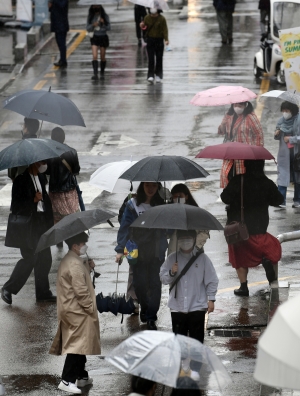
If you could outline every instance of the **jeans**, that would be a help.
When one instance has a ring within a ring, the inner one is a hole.
[[[66,381],[67,382],[75,383],[77,379],[87,378],[88,377],[88,373],[85,369],[86,357],[85,355],[73,354],[67,354],[64,365],[62,375],[62,380]]]
[[[296,183],[294,183],[294,195],[293,199],[294,203],[300,203],[300,184]],[[282,194],[284,198],[284,203],[282,204],[286,205],[286,197],[287,187],[281,186],[278,185],[278,191]]]
[[[141,305],[141,313],[145,314],[147,321],[157,321],[157,313],[159,309],[161,296],[161,284],[159,276],[160,268],[163,262],[157,258],[149,257],[147,258],[139,259],[137,264],[132,266],[133,274],[133,281],[134,289],[140,305]]]
[[[282,186],[278,185],[278,190],[282,195],[284,197],[284,201],[283,204],[286,205],[286,197],[287,187]]]
[[[63,63],[67,62],[66,61],[66,40],[67,32],[55,32],[55,36],[58,48],[59,48],[60,54],[60,61]]]
[[[147,43],[148,63],[148,77],[146,78],[153,77],[156,75],[162,79],[163,77],[163,61],[164,43],[164,39],[162,38],[156,38],[148,37]]]
[[[230,11],[217,11],[217,17],[219,25],[219,28],[221,36],[223,42],[227,42],[227,40],[232,38],[233,32],[233,19],[232,12]]]

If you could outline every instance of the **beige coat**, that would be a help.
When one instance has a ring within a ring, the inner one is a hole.
[[[57,302],[58,330],[51,347],[49,353],[56,355],[70,354],[91,355],[97,355],[101,353],[100,342],[100,330],[96,302],[96,298],[88,267],[78,255],[72,251],[69,251],[60,263],[57,276]]]

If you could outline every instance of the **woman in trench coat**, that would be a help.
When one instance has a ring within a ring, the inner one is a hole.
[[[55,355],[67,355],[62,375],[62,380],[57,388],[71,393],[82,394],[79,388],[92,383],[93,381],[85,370],[86,355],[98,355],[101,353],[100,342],[100,331],[95,293],[90,275],[90,269],[94,265],[93,262],[84,262],[80,255],[86,254],[88,237],[85,233],[81,233],[65,241],[69,247],[69,251],[60,263],[57,276],[57,302],[58,330],[49,353]]]

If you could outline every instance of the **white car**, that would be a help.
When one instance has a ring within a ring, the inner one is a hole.
[[[263,40],[259,51],[255,54],[253,71],[256,78],[260,77],[263,73],[267,73],[270,76],[276,76],[277,82],[280,84],[285,84],[285,79],[279,37],[279,30],[283,29],[292,28],[300,26],[300,0],[271,0],[270,21],[270,31],[268,32]]]

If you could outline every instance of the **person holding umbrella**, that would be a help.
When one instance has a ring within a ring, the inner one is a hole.
[[[93,58],[92,62],[94,73],[91,80],[98,80],[98,48],[100,48],[100,72],[103,77],[106,66],[106,50],[109,45],[109,39],[107,33],[111,28],[109,16],[106,13],[102,5],[100,4],[94,4],[90,6],[88,15],[86,28],[88,32],[92,33],[94,35],[90,38],[90,42],[92,47],[92,52]]]
[[[283,196],[278,190],[274,182],[267,178],[264,173],[264,160],[245,160],[245,165],[246,173],[243,175],[237,175],[231,179],[228,185],[221,194],[222,201],[229,206],[227,212],[227,225],[234,221],[241,221],[241,177],[243,177],[243,194],[244,218],[249,234],[249,239],[233,244],[228,245],[229,261],[236,270],[240,283],[240,288],[234,290],[234,294],[238,296],[249,296],[249,290],[247,284],[247,277],[249,268],[258,266],[261,262],[265,270],[267,278],[270,284],[277,279],[278,275],[275,270],[275,266],[281,258],[281,246],[277,238],[267,232],[269,221],[269,217],[268,210],[269,206],[277,206],[283,203]]]
[[[253,105],[248,101],[237,103],[231,105],[230,108],[224,117],[218,129],[218,134],[224,136],[224,143],[229,142],[238,142],[252,145],[263,146],[264,142],[263,131],[260,123],[254,112]],[[245,168],[243,160],[239,160],[235,161],[231,160],[224,160],[223,163],[220,176],[220,187],[224,189],[227,185],[229,180],[236,174],[241,174],[245,173]]]
[[[162,265],[160,271],[160,277],[162,284],[171,285],[169,296],[168,305],[171,311],[172,324],[173,332],[194,338],[203,343],[204,339],[205,321],[205,312],[210,313],[214,311],[214,301],[215,303],[218,284],[218,277],[211,261],[205,253],[201,250],[197,250],[195,246],[196,242],[196,230],[177,230],[177,241],[179,251],[171,254]],[[195,380],[199,380],[199,363],[191,361],[191,378]]]
[[[13,184],[12,191],[12,198],[11,207],[12,215],[18,215],[28,219],[28,230],[25,235],[21,224],[16,224],[13,235],[9,235],[9,223],[6,238],[6,245],[13,247],[20,247],[22,259],[18,261],[9,279],[3,286],[1,293],[1,298],[8,304],[12,304],[12,294],[16,295],[23,288],[33,269],[35,276],[36,301],[55,302],[57,297],[51,293],[48,276],[52,264],[52,260],[50,248],[47,248],[36,254],[35,249],[41,235],[53,225],[53,215],[51,203],[45,188],[45,177],[43,174],[47,168],[45,161],[40,161],[30,165],[28,169],[16,178]],[[7,244],[9,237],[13,244]]]
[[[132,265],[133,275],[133,284],[139,303],[141,307],[140,316],[141,321],[147,324],[149,330],[157,330],[155,322],[157,319],[157,313],[159,309],[161,296],[161,283],[159,277],[159,273],[160,267],[164,260],[166,250],[168,245],[166,236],[164,230],[149,230],[129,229],[130,226],[138,216],[152,207],[164,204],[164,200],[160,197],[158,191],[161,187],[161,183],[151,182],[141,182],[137,190],[136,197],[129,200],[126,206],[118,233],[117,240],[117,246],[115,250],[117,253],[115,261],[121,264],[125,246],[128,240],[133,240],[138,246],[138,263]]]
[[[98,355],[101,353],[100,340],[100,331],[95,292],[91,279],[90,274],[94,267],[93,259],[85,263],[81,257],[87,253],[87,247],[88,235],[84,232],[80,233],[66,240],[69,250],[62,260],[58,269],[57,278],[57,305],[58,329],[51,347],[49,353],[55,355],[60,355],[67,354],[62,374],[62,379],[58,387],[58,389],[75,394],[81,394],[82,392],[79,388],[91,384],[93,380],[85,369],[86,355]]]
[[[148,74],[147,78],[149,83],[153,84],[155,79],[156,83],[162,82],[163,76],[163,63],[164,41],[167,46],[169,44],[168,37],[168,28],[166,20],[161,14],[162,11],[156,8],[150,8],[150,14],[145,16],[144,21],[140,25],[141,29],[146,31],[147,43],[148,65]]]
[[[146,7],[136,4],[134,6],[134,15],[136,30],[136,34],[138,41],[138,46],[142,46],[142,31],[140,25],[144,18],[147,14]]]

